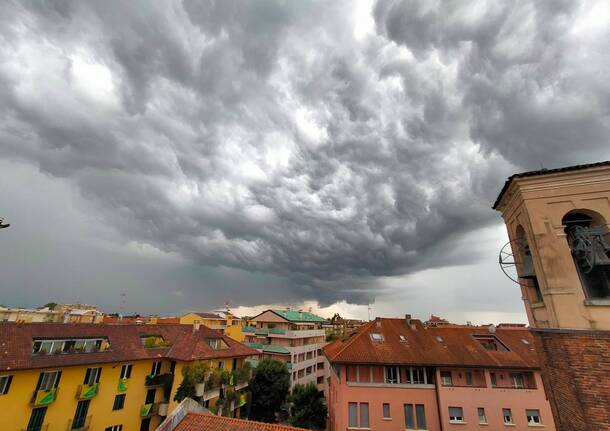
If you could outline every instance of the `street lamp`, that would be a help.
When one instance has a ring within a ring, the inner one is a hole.
[[[3,223],[3,219],[0,218],[0,229],[8,228],[11,225],[9,224],[5,224]]]

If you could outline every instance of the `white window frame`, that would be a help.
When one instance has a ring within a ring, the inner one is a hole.
[[[388,384],[396,384],[400,383],[400,368],[397,366],[385,366],[384,369],[384,382]]]
[[[87,369],[92,371],[89,374],[88,379],[83,383],[86,385],[92,385],[96,383],[97,383],[98,377],[101,372],[101,367],[93,367]]]
[[[489,423],[487,421],[485,409],[484,407],[479,407],[477,408],[477,412],[479,423],[480,424],[485,424]],[[482,415],[481,413],[482,411]]]
[[[132,364],[123,364],[121,370],[120,375],[120,379],[128,379],[127,375],[131,376],[132,366]]]
[[[505,425],[512,425],[514,424],[513,420],[512,411],[510,408],[504,408],[502,409],[503,417],[503,421]],[[507,418],[509,419],[507,422]]]
[[[160,374],[162,363],[162,361],[156,361],[154,362],[153,363],[153,368],[151,374],[151,376],[156,376]]]
[[[41,379],[40,386],[37,390],[43,390],[47,391],[51,389],[56,387],[58,376],[59,378],[59,371],[49,371],[47,372],[43,372],[43,378]],[[48,383],[51,382],[50,384]]]
[[[510,377],[511,381],[511,385],[513,389],[524,389],[525,387],[525,381],[524,377],[522,373],[511,373]]]
[[[388,420],[392,419],[391,418],[391,408],[390,403],[382,403],[382,411],[383,419]],[[387,416],[386,413],[386,405],[387,407]]]
[[[441,382],[442,385],[445,386],[453,386],[452,377],[452,375],[451,371],[444,370],[440,372]]]
[[[532,426],[542,425],[541,417],[540,415],[540,411],[537,409],[526,409],[526,416],[528,425],[534,425]],[[535,412],[535,415],[530,415],[530,412]],[[536,420],[532,420],[533,418],[537,418],[537,422]]]
[[[464,417],[463,408],[459,406],[449,406],[448,410],[449,416],[449,422],[452,423],[464,423]],[[460,413],[459,415],[452,415],[452,409],[459,409]]]

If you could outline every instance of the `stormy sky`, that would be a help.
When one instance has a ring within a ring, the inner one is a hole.
[[[50,301],[95,303],[107,311],[174,314],[190,309],[215,310],[227,301],[247,312],[257,305],[287,304],[367,318],[367,303],[374,303],[372,314],[394,315],[439,313],[460,321],[524,320],[519,289],[498,271],[497,252],[507,239],[498,214],[489,209],[507,176],[515,172],[610,159],[610,4],[606,1],[290,1],[72,1],[5,2],[0,15],[0,215],[13,225],[0,232],[0,304],[34,306]]]

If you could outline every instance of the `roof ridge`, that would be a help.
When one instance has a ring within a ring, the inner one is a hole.
[[[298,427],[294,427],[289,425],[273,423],[269,423],[247,419],[238,418],[234,418],[214,415],[210,413],[200,412],[189,412],[188,415],[204,416],[208,417],[212,417],[216,420],[220,420],[225,422],[254,423],[262,424],[271,428],[278,428],[288,430],[298,430],[309,431],[305,429]]]
[[[339,351],[333,356],[333,360],[337,358],[340,353],[341,353],[348,347],[357,339],[364,333],[367,327],[372,326],[373,321],[371,321],[361,327],[361,329],[357,330],[355,336],[351,337]]]

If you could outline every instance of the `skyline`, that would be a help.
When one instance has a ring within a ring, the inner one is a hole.
[[[499,215],[491,207],[505,180],[511,173],[610,159],[610,95],[607,84],[610,6],[606,3],[558,2],[549,5],[525,0],[509,6],[462,2],[448,9],[435,2],[358,2],[260,3],[240,8],[238,1],[198,7],[193,3],[87,3],[37,6],[9,5],[0,20],[0,123],[0,217],[12,226],[0,232],[1,303],[31,306],[52,302],[88,302],[110,312],[119,310],[122,292],[127,293],[127,309],[140,314],[218,309],[226,302],[246,306],[282,304],[335,310],[348,317],[367,318],[366,303],[385,316],[410,314],[425,319],[431,313],[459,322],[526,321],[517,286],[503,276],[497,264],[497,253],[508,240]]]

